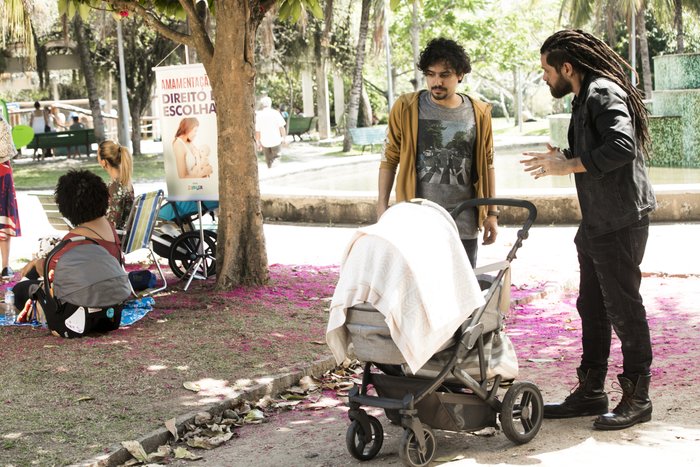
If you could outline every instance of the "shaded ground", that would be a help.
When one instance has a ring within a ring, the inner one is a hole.
[[[252,383],[248,379],[276,371],[280,368],[315,360],[324,346],[327,300],[337,279],[337,268],[272,265],[270,286],[257,288],[242,288],[226,293],[214,293],[210,285],[194,283],[186,293],[177,284],[169,293],[156,297],[156,308],[133,326],[106,335],[70,340],[50,336],[44,328],[0,327],[0,382],[0,465],[63,465],[90,457],[123,440],[136,438],[162,425],[163,420],[194,410],[200,405],[235,395],[237,391]],[[194,382],[213,388],[204,396],[185,390],[184,382]]]

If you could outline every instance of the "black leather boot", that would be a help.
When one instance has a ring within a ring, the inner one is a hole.
[[[604,384],[607,370],[591,369],[585,372],[577,367],[577,372],[579,384],[575,391],[570,394],[562,403],[556,404],[545,404],[544,409],[544,418],[552,419],[567,418],[605,414],[608,410],[608,397],[604,390]]]
[[[623,392],[622,399],[615,409],[611,413],[607,413],[598,417],[594,423],[594,428],[601,430],[615,430],[627,428],[639,423],[647,422],[651,420],[652,412],[652,404],[649,398],[648,393],[651,375],[643,375],[638,377],[636,383],[625,377],[619,374],[618,379]]]

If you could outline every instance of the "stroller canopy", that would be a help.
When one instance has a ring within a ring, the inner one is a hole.
[[[131,293],[127,274],[114,256],[101,246],[94,244],[77,244],[61,255],[56,264],[53,284],[55,297],[65,303],[89,307],[105,307],[119,304],[128,299]]]
[[[432,202],[423,201],[400,203],[388,209],[376,224],[358,230],[347,247],[342,262],[340,277],[332,300],[326,339],[339,364],[346,356],[349,340],[345,325],[347,308],[367,301],[384,316],[393,340],[413,372],[418,371],[472,313],[474,309],[483,305],[485,301],[458,234],[454,220],[444,209]]]

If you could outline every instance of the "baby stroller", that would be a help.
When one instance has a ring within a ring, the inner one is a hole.
[[[349,346],[359,360],[365,362],[362,383],[351,388],[348,399],[350,424],[346,436],[347,450],[358,460],[369,460],[377,455],[383,443],[383,429],[380,421],[361,407],[382,408],[391,422],[404,428],[398,455],[407,466],[423,466],[431,463],[437,448],[437,442],[433,429],[474,432],[487,427],[500,427],[508,439],[517,444],[527,443],[538,434],[543,418],[543,400],[538,387],[530,382],[513,382],[517,376],[517,360],[512,345],[503,331],[503,318],[510,305],[510,265],[536,217],[536,208],[531,202],[508,199],[479,199],[462,202],[451,214],[454,219],[465,210],[481,205],[511,206],[528,209],[528,215],[515,243],[504,261],[472,271],[470,265],[463,271],[464,252],[452,222],[453,233],[457,245],[443,255],[428,256],[423,266],[433,263],[432,270],[423,274],[409,262],[400,281],[390,281],[383,290],[381,282],[395,274],[392,270],[403,254],[419,251],[423,246],[390,237],[379,226],[393,209],[414,203],[437,205],[421,200],[398,204],[387,211],[376,225],[366,227],[364,237],[357,235],[346,252],[337,288],[331,303],[327,340],[337,360],[342,361]],[[436,219],[421,218],[420,210],[411,208],[401,215],[399,233],[408,237]],[[430,311],[415,304],[431,300],[434,295],[447,296],[447,300],[433,303],[443,307],[427,319],[422,316]],[[436,261],[441,267],[460,253],[463,257],[448,265],[454,267],[442,276],[434,271]],[[429,235],[418,235],[441,245],[448,243],[437,230],[428,230]],[[355,269],[359,269],[357,284],[344,282],[344,274],[352,276]],[[414,332],[416,341],[413,347],[406,347],[407,334]],[[403,296],[397,310],[388,296]],[[424,286],[411,284],[419,279],[434,282]],[[426,326],[438,329],[421,335],[419,331]],[[474,292],[477,296],[477,308],[468,301]],[[416,358],[425,346],[431,352],[426,356]],[[431,342],[434,332],[442,332],[440,339]],[[502,387],[508,387],[502,399],[497,394]],[[388,251],[386,261],[375,259]],[[467,308],[461,311],[450,310],[451,306]],[[455,324],[447,327],[439,325],[449,321]],[[455,304],[450,290],[455,287]],[[391,239],[391,246],[385,247],[386,239]],[[461,294],[461,289],[471,289],[467,294]],[[378,266],[378,272],[366,272]]]
[[[33,296],[43,311],[48,328],[62,337],[70,338],[81,337],[92,332],[108,332],[119,328],[124,302],[132,296],[127,274],[118,260],[92,239],[80,236],[63,240],[52,249],[45,261],[42,284],[36,286]],[[52,259],[60,253],[57,263],[52,283],[49,279],[49,269]]]
[[[196,262],[201,258],[206,266],[207,278],[216,274],[216,248],[217,232],[207,229],[203,230],[204,247],[200,253],[201,236],[195,222],[199,217],[199,211],[196,201],[168,201],[161,206],[158,217],[160,222],[154,230],[152,237],[153,249],[157,255],[167,259],[172,272],[179,278],[185,277]],[[202,201],[202,215],[209,214],[214,218],[214,212],[218,207],[218,201]],[[203,273],[204,266],[200,266],[194,274]]]

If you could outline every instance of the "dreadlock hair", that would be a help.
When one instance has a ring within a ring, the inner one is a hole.
[[[632,114],[636,137],[642,144],[643,149],[646,155],[650,139],[648,128],[648,111],[644,104],[642,95],[638,89],[634,87],[624,69],[623,65],[632,71],[630,65],[604,42],[592,35],[581,30],[561,30],[547,38],[540,49],[540,53],[546,56],[546,62],[559,72],[565,62],[570,63],[577,71],[603,77],[615,83],[623,89],[629,97],[629,106]]]
[[[431,65],[441,62],[445,62],[454,69],[457,74],[467,74],[471,72],[471,65],[470,58],[462,46],[453,40],[440,37],[430,40],[419,56],[418,68],[425,73]]]

